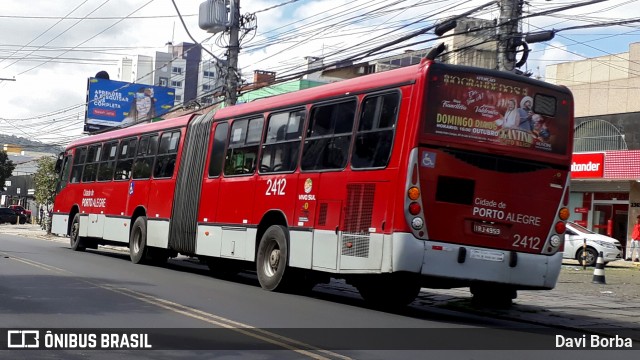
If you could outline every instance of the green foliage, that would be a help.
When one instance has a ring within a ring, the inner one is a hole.
[[[57,176],[55,169],[56,158],[52,157],[43,157],[37,160],[38,169],[34,176],[35,186],[35,198],[38,203],[48,205],[54,202],[57,180]]]
[[[12,172],[15,168],[15,164],[9,159],[7,153],[4,151],[0,151],[0,190],[4,190],[4,185],[6,180],[11,176]]]

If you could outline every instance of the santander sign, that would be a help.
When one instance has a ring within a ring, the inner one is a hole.
[[[602,178],[604,173],[604,153],[588,153],[586,154],[573,154],[571,168],[571,178]]]

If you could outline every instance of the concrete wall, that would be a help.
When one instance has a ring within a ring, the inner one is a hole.
[[[640,43],[629,44],[629,52],[598,57],[579,61],[551,65],[546,67],[546,81],[557,84],[564,85],[570,88],[573,93],[576,105],[575,110],[576,117],[581,117],[632,112],[640,112],[640,60]]]

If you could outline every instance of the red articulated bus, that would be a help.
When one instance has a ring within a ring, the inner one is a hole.
[[[566,88],[503,72],[437,63],[424,59],[420,64],[238,105],[211,112],[125,128],[84,138],[69,145],[60,160],[60,181],[54,207],[52,232],[69,237],[74,251],[103,244],[128,245],[132,262],[163,261],[178,254],[196,256],[220,274],[247,267],[256,270],[261,286],[267,290],[306,289],[331,277],[345,279],[357,288],[364,298],[378,304],[397,305],[412,302],[422,287],[443,288],[470,287],[475,299],[510,304],[518,289],[550,289],[555,286],[561,267],[572,143],[573,98]]]

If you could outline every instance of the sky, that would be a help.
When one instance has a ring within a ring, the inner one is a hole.
[[[167,43],[193,42],[186,31],[171,0],[3,0],[0,23],[0,132],[51,143],[63,144],[82,136],[87,80],[101,70],[107,71],[113,80],[118,80],[118,60],[137,55],[154,55],[156,51],[167,51]],[[462,0],[240,0],[240,13],[256,20],[246,24],[255,28],[242,36],[239,67],[243,77],[251,81],[254,70],[274,71],[280,76],[286,76],[305,68],[307,56],[322,57],[328,63],[349,57],[429,26],[450,16],[458,15],[484,4],[490,4],[473,15],[478,17],[495,20],[499,15],[499,7],[489,1]],[[525,19],[522,23],[523,33],[554,29],[560,30],[550,42],[532,44],[526,69],[544,80],[545,66],[556,63],[627,52],[631,43],[640,41],[640,22],[625,25],[563,30],[569,27],[603,23],[640,18],[640,0],[582,1],[558,0],[531,0],[526,2],[523,9],[525,15],[577,4],[594,3],[589,5]],[[223,59],[228,35],[208,33],[198,27],[198,10],[203,0],[175,0],[189,33],[208,50]],[[431,32],[384,49],[377,57],[434,46],[437,39]]]

